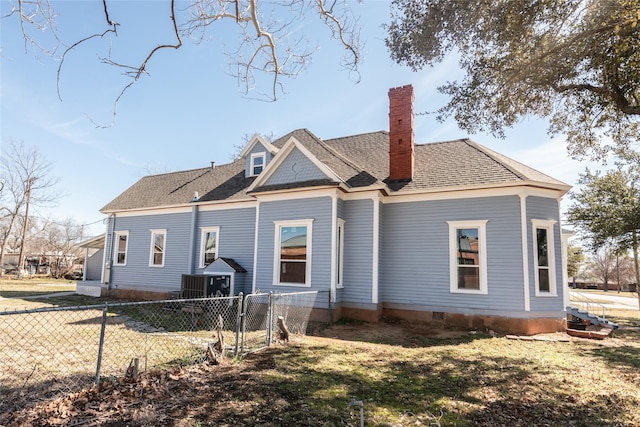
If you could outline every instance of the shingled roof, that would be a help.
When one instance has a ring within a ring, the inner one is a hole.
[[[389,132],[382,131],[338,138],[323,141],[306,129],[300,129],[287,134],[272,143],[280,149],[292,137],[329,168],[350,188],[364,187],[376,184],[386,184],[390,193],[401,193],[409,191],[488,187],[500,185],[529,184],[567,191],[570,187],[562,182],[467,139],[415,145],[415,168],[413,180],[404,182],[388,182],[389,154]],[[214,201],[238,201],[253,198],[246,192],[256,177],[245,177],[245,159],[239,159],[231,163],[223,165],[144,177],[100,210],[105,212],[184,205],[191,203],[197,192],[199,202]],[[287,185],[287,189],[328,183],[296,183]]]

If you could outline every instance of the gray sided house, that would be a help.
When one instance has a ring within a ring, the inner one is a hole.
[[[334,316],[376,321],[385,316],[438,322],[454,326],[484,328],[526,334],[563,330],[568,302],[565,260],[560,224],[560,200],[570,186],[467,139],[425,144],[414,144],[412,86],[390,89],[390,130],[324,140],[305,129],[295,130],[271,143],[256,135],[233,163],[143,178],[101,209],[108,217],[102,279],[111,293],[127,297],[161,298],[180,289],[182,275],[207,274],[207,269],[236,271],[231,293],[262,291],[286,292],[316,290],[330,291]]]

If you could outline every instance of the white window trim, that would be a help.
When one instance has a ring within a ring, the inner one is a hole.
[[[199,258],[199,268],[203,269],[207,266],[204,265],[205,247],[205,237],[206,233],[216,232],[216,239],[217,237],[216,245],[216,249],[215,258],[219,258],[220,248],[220,229],[219,225],[214,227],[201,227],[200,245]]]
[[[449,244],[450,266],[450,293],[476,294],[488,294],[487,257],[486,225],[489,220],[477,220],[473,221],[447,221],[449,228]],[[476,290],[472,289],[462,289],[458,288],[458,266],[457,247],[456,230],[461,228],[477,228],[479,241],[479,270],[480,289]]]
[[[165,263],[167,247],[167,229],[151,229],[150,251],[149,262],[149,267],[160,268],[164,267]],[[163,242],[164,244],[162,254],[162,264],[154,264],[154,249],[155,245],[154,244],[156,235],[164,235]]]
[[[274,221],[275,226],[274,247],[273,280],[274,286],[307,287],[311,287],[311,275],[312,253],[312,229],[313,219],[304,219],[302,220],[278,221]],[[280,282],[280,273],[281,229],[284,227],[297,227],[300,226],[307,226],[307,252],[305,276],[305,283],[294,283]]]
[[[114,234],[114,259],[113,266],[126,266],[128,257],[129,232],[130,231],[115,231]],[[126,236],[126,241],[124,253],[125,255],[125,263],[118,263],[118,246],[120,236]]]
[[[262,170],[264,170],[266,166],[266,153],[264,152],[261,152],[257,153],[252,153],[250,159],[250,167],[249,176],[256,176],[260,174],[254,174],[255,160],[257,158],[262,158],[263,161],[262,166]]]
[[[557,295],[555,252],[554,227],[557,221],[549,220],[545,220],[531,219],[532,229],[532,246],[534,258],[534,269],[535,297],[556,297]],[[538,264],[538,254],[537,229],[547,229],[548,255],[549,287],[549,291],[540,291],[539,287]]]
[[[337,253],[336,256],[338,264],[336,281],[336,288],[340,289],[344,288],[344,274],[343,276],[344,268],[344,242],[345,220],[338,218],[337,229],[337,245],[336,249]]]

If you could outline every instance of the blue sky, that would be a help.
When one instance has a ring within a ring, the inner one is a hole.
[[[228,23],[220,25],[207,43],[197,45],[187,40],[180,50],[162,51],[147,65],[150,73],[129,89],[118,105],[115,125],[98,129],[93,122],[110,125],[113,115],[113,102],[127,82],[120,69],[100,63],[98,57],[106,56],[110,46],[117,58],[136,64],[160,41],[173,42],[166,1],[113,1],[110,12],[113,19],[121,24],[117,38],[92,41],[73,51],[65,61],[60,80],[62,102],[57,98],[56,71],[60,62],[26,48],[17,21],[11,17],[1,21],[0,121],[2,148],[11,138],[37,147],[53,165],[53,175],[60,177],[59,190],[65,194],[56,207],[36,210],[35,214],[59,219],[74,218],[78,223],[91,224],[90,235],[103,232],[99,209],[146,174],[205,167],[213,160],[218,164],[227,163],[245,136],[257,133],[279,136],[298,128],[307,128],[322,139],[388,129],[388,88],[409,84],[415,86],[415,112],[435,111],[447,101],[435,90],[439,85],[461,76],[452,57],[436,67],[414,72],[392,62],[385,46],[382,25],[389,20],[389,2],[364,0],[361,4],[353,0],[351,6],[360,19],[365,58],[360,70],[361,81],[357,84],[339,64],[342,50],[321,25],[310,22],[300,24],[317,50],[309,68],[294,80],[284,80],[286,93],[273,103],[244,98],[235,78],[228,75],[228,60],[223,54],[223,46],[232,47],[235,40]],[[546,122],[532,118],[507,131],[507,139],[501,140],[484,134],[470,135],[460,130],[453,121],[438,123],[432,115],[417,115],[415,122],[416,143],[425,143],[467,137],[572,185],[588,163],[568,159],[562,138],[550,139],[546,133]],[[61,39],[68,44],[105,28],[101,1],[51,1],[58,14],[58,28]],[[11,8],[11,1],[1,0],[2,16]],[[50,41],[45,33],[39,36],[45,42]]]

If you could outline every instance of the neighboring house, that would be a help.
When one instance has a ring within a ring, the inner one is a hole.
[[[102,269],[102,265],[104,258],[104,249],[105,235],[103,234],[88,239],[78,244],[79,248],[84,250],[83,274],[82,279],[84,281],[97,281],[101,280]]]
[[[100,210],[108,216],[103,281],[114,294],[158,299],[180,289],[182,274],[202,274],[209,263],[223,257],[246,271],[235,280],[233,293],[260,291],[286,292],[312,290],[330,291],[334,316],[377,321],[384,315],[414,320],[437,320],[448,325],[526,333],[563,330],[568,302],[560,226],[560,200],[570,186],[467,139],[414,145],[412,86],[390,89],[390,130],[324,140],[305,129],[295,130],[271,143],[256,135],[231,164],[144,177]]]

